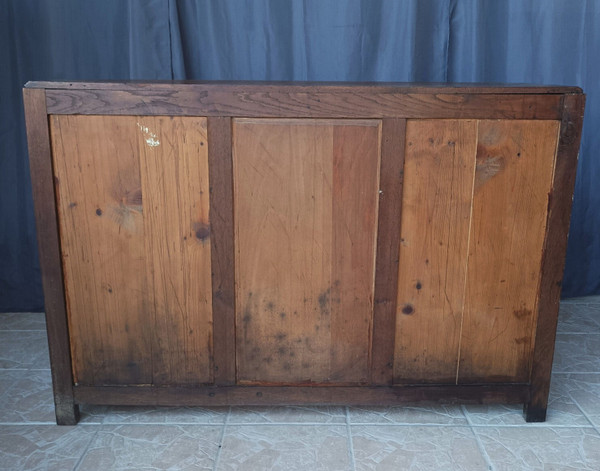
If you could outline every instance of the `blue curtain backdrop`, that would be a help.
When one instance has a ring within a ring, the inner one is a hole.
[[[385,0],[373,1],[308,0],[300,1],[268,0],[245,1],[239,0],[192,1],[156,0],[83,2],[76,0],[0,0],[0,311],[42,310],[43,302],[37,253],[21,94],[21,87],[27,80],[122,79],[273,80],[520,82],[582,86],[588,97],[563,290],[563,297],[600,293],[600,192],[595,185],[600,172],[600,2],[595,0],[500,0]]]

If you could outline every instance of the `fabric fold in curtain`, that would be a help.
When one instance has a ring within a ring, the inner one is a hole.
[[[563,297],[600,293],[600,193],[596,188],[596,178],[600,173],[600,133],[594,131],[600,126],[600,8],[595,0],[530,2],[518,0],[383,0],[369,1],[307,0],[301,1],[257,0],[249,3],[232,0],[106,0],[102,2],[6,0],[0,12],[0,128],[0,232],[0,311],[42,310],[43,303],[37,254],[20,87],[28,80],[173,79],[224,80],[307,80],[311,81],[512,82],[583,86],[588,98],[563,290]]]

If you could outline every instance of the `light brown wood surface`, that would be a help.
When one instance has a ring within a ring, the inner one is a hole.
[[[490,121],[479,122],[475,186],[469,252],[467,283],[458,382],[525,382],[529,380],[535,329],[542,252],[553,173],[559,126],[559,121]]]
[[[55,169],[64,272],[74,373],[77,383],[89,385],[118,384],[196,384],[210,382],[211,323],[210,246],[208,207],[206,120],[202,118],[76,116],[52,116],[50,122]]]
[[[370,370],[371,337],[379,170],[380,126],[379,121],[237,119],[233,126],[234,189],[236,262],[236,305],[237,375],[239,383],[307,384],[312,383],[363,383],[368,381]]]
[[[400,245],[399,253],[398,296],[396,324],[396,346],[394,368],[394,383],[430,382],[435,383],[454,382],[456,374],[466,275],[477,132],[477,120],[407,120]]]

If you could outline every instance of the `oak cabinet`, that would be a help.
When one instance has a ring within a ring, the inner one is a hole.
[[[563,265],[584,99],[580,89],[564,87],[413,86],[404,84],[70,83],[33,82],[24,92],[58,423],[75,423],[79,403],[167,405],[280,404],[387,404],[420,401],[523,402],[529,421],[545,419]]]

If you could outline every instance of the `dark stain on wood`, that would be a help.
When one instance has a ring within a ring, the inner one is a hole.
[[[98,208],[97,210],[96,208],[96,215],[98,216],[102,216],[103,213],[102,209]]]
[[[322,316],[326,316],[330,314],[330,300],[331,288],[328,288],[327,290],[322,293],[318,296],[318,301],[320,309],[321,314]]]
[[[77,202],[72,202],[67,206],[71,209],[77,206]]]
[[[193,225],[193,230],[196,238],[204,244],[210,237],[210,225],[203,222],[195,222]]]
[[[515,341],[515,343],[519,345],[528,343],[530,341],[530,337],[526,336],[524,337],[516,338]]]
[[[414,312],[414,307],[410,304],[405,304],[403,308],[402,309],[402,313],[406,315],[412,315]]]
[[[416,285],[416,289],[419,290],[423,289],[422,288],[422,283],[419,281],[417,281]]]
[[[523,318],[531,316],[532,312],[531,310],[527,309],[518,309],[520,310],[516,310],[513,312],[514,316],[518,318],[519,319],[523,319]]]

